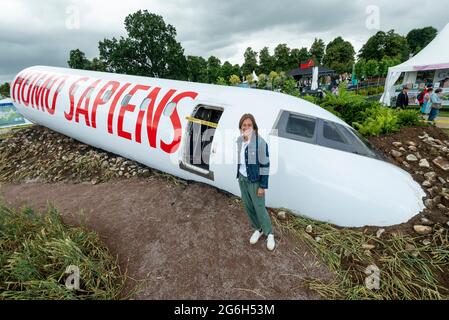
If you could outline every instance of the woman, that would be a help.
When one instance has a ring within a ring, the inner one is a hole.
[[[442,94],[442,90],[443,89],[439,88],[435,90],[435,92],[430,95],[430,100],[431,108],[429,116],[428,121],[433,122],[437,116],[442,105],[441,94]]]
[[[430,97],[433,92],[433,88],[428,88],[426,94],[424,95],[423,102],[422,113],[425,115],[429,115],[431,108],[431,106]]]
[[[269,166],[269,157],[268,146],[264,139],[258,135],[258,127],[253,115],[249,114],[244,114],[239,121],[239,128],[242,134],[237,140],[239,159],[237,169],[237,176],[245,209],[250,221],[252,228],[256,229],[250,239],[250,244],[256,244],[263,233],[267,236],[267,247],[271,252],[275,247],[275,243],[271,221],[265,205],[265,193],[268,188]]]

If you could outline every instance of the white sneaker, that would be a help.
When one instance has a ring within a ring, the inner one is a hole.
[[[253,234],[250,239],[250,244],[254,245],[255,244],[256,244],[261,236],[262,236],[263,232],[261,232],[258,230],[256,230]]]
[[[269,234],[267,240],[267,248],[268,250],[273,251],[275,247],[275,243],[274,236],[273,234]]]

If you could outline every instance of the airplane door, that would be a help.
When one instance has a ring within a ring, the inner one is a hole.
[[[180,162],[180,168],[208,179],[214,180],[214,173],[209,166],[211,158],[213,152],[212,147],[213,138],[220,119],[223,112],[223,108],[214,106],[210,106],[201,104],[196,107],[193,112],[192,115],[187,117],[188,123],[184,146],[182,159]]]

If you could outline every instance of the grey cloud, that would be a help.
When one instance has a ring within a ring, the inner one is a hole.
[[[29,0],[3,0],[2,5],[2,16],[7,19],[0,19],[0,82],[11,79],[18,71],[29,66],[39,64],[58,66],[66,66],[70,49],[80,48],[90,58],[98,55],[98,41],[105,38],[118,37],[125,34],[123,20],[125,16],[139,9],[147,9],[163,16],[165,20],[177,29],[178,39],[182,44],[187,54],[200,55],[206,58],[213,54],[223,61],[229,59],[231,63],[242,63],[245,46],[252,46],[256,51],[267,45],[272,51],[275,46],[285,40],[292,47],[309,46],[317,35],[327,42],[340,35],[354,44],[357,50],[376,30],[368,30],[364,24],[367,18],[366,9],[368,5],[377,5],[380,10],[381,29],[386,31],[392,29],[404,34],[413,28],[433,25],[440,30],[449,20],[446,13],[449,7],[447,2],[437,4],[429,0],[408,0],[406,4],[401,1],[373,0],[346,1],[342,0],[285,0],[281,1],[265,0],[230,1],[210,0],[178,0],[167,2],[163,0],[152,1],[136,0],[123,2],[76,0],[50,0],[37,2]],[[68,30],[65,25],[67,17],[66,8],[72,4],[80,9],[81,28],[77,30]],[[7,9],[20,5],[20,10]]]

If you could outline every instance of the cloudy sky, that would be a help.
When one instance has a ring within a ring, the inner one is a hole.
[[[449,22],[449,2],[445,1],[421,0],[394,1],[388,0],[248,0],[244,1],[230,0],[128,0],[124,1],[108,0],[0,0],[0,82],[9,81],[22,69],[34,65],[67,66],[69,50],[78,48],[86,53],[88,59],[98,56],[98,41],[107,38],[126,36],[123,21],[127,15],[141,9],[162,15],[167,23],[173,24],[178,34],[177,38],[185,49],[186,55],[200,55],[207,58],[211,55],[219,57],[223,61],[228,60],[232,63],[242,63],[244,50],[249,46],[258,51],[266,45],[272,50],[278,43],[287,43],[291,48],[309,47],[316,36],[324,39],[326,43],[339,36],[351,41],[357,52],[370,36],[380,30],[386,31],[394,29],[401,34],[407,34],[411,29],[431,25],[440,30]]]

